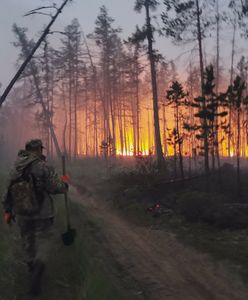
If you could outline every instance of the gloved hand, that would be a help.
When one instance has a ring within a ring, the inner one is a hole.
[[[7,225],[11,225],[11,221],[13,216],[12,215],[10,212],[5,212],[4,215],[4,220]]]
[[[63,181],[63,182],[68,184],[70,181],[70,177],[68,175],[64,175],[59,178]]]

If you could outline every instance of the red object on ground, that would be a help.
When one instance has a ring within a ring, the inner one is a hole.
[[[6,224],[10,225],[11,224],[12,214],[8,212],[5,212],[4,215],[4,220]]]
[[[67,183],[71,182],[70,181],[70,177],[68,175],[64,175],[59,178],[64,182]]]
[[[160,208],[161,206],[160,202],[156,202],[153,206],[147,208],[147,211],[152,212],[153,212]]]

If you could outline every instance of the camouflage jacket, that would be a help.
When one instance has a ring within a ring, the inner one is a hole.
[[[9,182],[7,187],[7,191],[3,199],[3,206],[5,211],[12,211],[12,205],[11,200],[8,194],[9,185],[17,179],[21,177],[24,170],[29,166],[29,171],[32,175],[34,179],[35,183],[35,192],[38,198],[41,199],[41,207],[38,213],[37,213],[31,217],[26,217],[24,218],[43,219],[54,218],[54,210],[53,199],[50,194],[58,194],[66,192],[68,188],[67,184],[60,180],[59,176],[55,172],[53,168],[46,163],[44,156],[39,157],[30,152],[23,150],[18,152],[18,156],[13,169],[10,174],[9,178]]]

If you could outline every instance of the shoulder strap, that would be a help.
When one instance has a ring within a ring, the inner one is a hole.
[[[31,168],[34,164],[35,162],[36,164],[39,160],[40,159],[36,159],[34,160],[27,165],[22,171],[21,177],[25,180],[27,180],[30,174]]]

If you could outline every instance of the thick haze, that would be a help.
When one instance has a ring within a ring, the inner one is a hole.
[[[3,85],[0,94],[11,80],[16,72],[15,65],[18,57],[19,49],[15,49],[13,45],[15,38],[12,32],[12,25],[15,23],[19,26],[28,28],[28,37],[37,40],[41,31],[50,20],[48,16],[38,15],[23,17],[27,12],[33,9],[56,2],[57,6],[61,6],[62,0],[2,0],[0,14],[1,21],[0,32],[1,43],[0,52],[0,81]],[[51,29],[55,31],[63,31],[65,27],[69,25],[74,18],[77,18],[85,34],[94,33],[95,21],[99,13],[101,5],[105,5],[110,16],[116,20],[112,27],[122,27],[122,39],[127,38],[134,31],[137,24],[141,26],[145,23],[145,15],[143,10],[141,14],[136,13],[133,8],[136,0],[74,0],[71,4],[66,6]],[[173,46],[169,38],[155,36],[156,48],[163,54],[167,61],[174,60],[179,81],[186,79],[189,62],[193,61],[194,66],[198,66],[197,42],[192,43],[184,46]],[[35,136],[38,129],[37,124],[32,125],[28,125],[27,120],[31,122],[34,118],[25,114],[25,120],[23,120],[23,111],[21,108],[18,115],[18,107],[13,105],[2,117],[6,118],[3,122],[7,129],[5,133],[4,141],[6,145],[11,145],[15,152],[23,142],[23,140]],[[222,73],[220,77],[220,84],[221,88],[225,89],[230,80],[230,75],[229,71],[231,64],[231,48],[232,30],[230,25],[222,23],[220,34],[220,63]],[[216,29],[214,24],[207,33],[208,38],[203,40],[204,63],[206,65],[215,61],[216,53]],[[241,40],[240,36],[240,32],[237,32],[234,62],[234,69],[242,55],[247,56],[247,40]],[[59,49],[60,46],[59,41],[62,35],[54,34],[49,37],[50,45]],[[144,139],[147,143],[146,151],[152,145],[150,137],[151,130],[150,129],[144,133]],[[148,110],[146,106],[143,120],[144,124],[150,124],[149,117],[151,111],[147,113]],[[163,5],[154,13],[158,16],[157,21],[151,20],[156,27],[160,19],[159,17],[162,11]],[[221,9],[226,6],[230,1],[224,0],[219,0]],[[13,90],[18,94],[15,94],[15,99],[19,99],[20,95],[17,89]],[[170,111],[167,111],[168,120],[173,120],[170,115]],[[90,43],[91,51],[94,46],[92,40]],[[57,119],[57,128],[62,128]],[[146,105],[153,103],[148,99]],[[22,109],[23,103],[19,103]],[[238,4],[240,0],[235,0]],[[214,20],[214,14],[211,15]],[[81,115],[82,120],[85,117]],[[146,61],[144,64],[149,65]],[[26,130],[28,127],[31,131]],[[14,139],[13,136],[19,137]],[[145,71],[149,72],[149,68]],[[194,48],[195,51],[190,51]],[[13,147],[13,140],[15,144]]]

